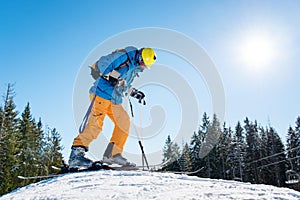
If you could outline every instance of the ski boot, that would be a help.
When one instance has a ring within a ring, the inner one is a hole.
[[[124,167],[134,167],[137,165],[134,163],[130,163],[132,162],[127,161],[127,159],[123,157],[120,153],[112,156],[112,152],[114,147],[114,143],[110,142],[107,147],[103,156],[103,162],[109,165],[115,164],[120,165]]]
[[[88,169],[93,166],[93,161],[85,157],[85,155],[86,149],[82,147],[72,147],[71,156],[70,154],[69,163],[69,169],[72,170],[77,170]]]
[[[116,154],[116,155],[109,157],[103,156],[103,162],[109,165],[118,164],[116,165],[121,165],[123,167],[136,167],[136,164],[131,162],[127,161],[126,157],[125,159],[121,154]]]

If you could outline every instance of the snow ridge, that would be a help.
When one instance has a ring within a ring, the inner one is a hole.
[[[13,199],[121,199],[165,199],[218,199],[296,199],[300,199],[300,192],[295,191],[287,188],[281,188],[265,185],[258,185],[233,181],[207,179],[183,175],[178,175],[170,173],[160,173],[140,171],[98,171],[96,172],[84,172],[64,175],[36,183],[16,190],[9,194],[2,196],[0,200]]]

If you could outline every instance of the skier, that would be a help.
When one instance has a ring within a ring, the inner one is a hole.
[[[144,48],[138,49],[131,46],[124,49],[119,49],[108,55],[102,57],[95,63],[91,67],[91,74],[95,81],[90,90],[90,98],[91,104],[86,116],[87,122],[73,142],[72,149],[69,160],[69,168],[86,169],[92,166],[93,161],[85,157],[85,152],[87,152],[90,144],[94,139],[96,139],[102,130],[103,122],[106,115],[111,119],[114,124],[114,129],[109,143],[103,155],[103,162],[110,164],[116,164],[124,166],[135,166],[135,164],[128,161],[122,155],[123,150],[129,133],[130,123],[129,116],[121,104],[124,93],[138,99],[140,103],[144,102],[144,93],[136,89],[131,87],[131,83],[138,74],[152,65],[156,59],[155,51],[151,48]]]

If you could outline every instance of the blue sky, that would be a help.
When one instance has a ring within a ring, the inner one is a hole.
[[[64,153],[68,155],[72,140],[77,135],[77,128],[73,119],[72,102],[74,86],[80,67],[87,55],[98,45],[111,36],[131,29],[147,27],[157,27],[166,28],[178,31],[192,38],[204,48],[215,64],[223,82],[226,99],[226,112],[225,121],[234,128],[238,120],[243,120],[247,116],[252,120],[257,120],[261,125],[266,126],[270,123],[284,139],[289,125],[293,126],[300,109],[298,85],[300,70],[299,66],[300,40],[300,1],[165,1],[156,0],[147,2],[130,0],[124,1],[86,1],[72,0],[34,1],[9,0],[0,2],[0,59],[0,91],[4,92],[7,83],[16,83],[15,87],[16,95],[15,100],[18,110],[22,111],[27,102],[30,102],[33,114],[37,118],[41,117],[43,122],[51,127],[56,127],[62,135],[65,148]],[[244,52],[248,55],[257,53],[262,48],[272,49],[269,56],[259,52],[256,56],[262,55],[264,63],[260,63],[255,66],[248,60],[253,58],[243,58]],[[246,45],[246,42],[262,36],[260,44],[267,42],[266,46],[258,46],[253,53]],[[174,65],[174,61],[164,59],[164,64]],[[146,94],[151,97],[151,90]],[[207,97],[207,90],[202,94]],[[201,90],[198,96],[201,100]],[[164,145],[164,140],[159,142]]]

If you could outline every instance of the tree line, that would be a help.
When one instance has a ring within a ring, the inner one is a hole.
[[[265,127],[258,125],[258,121],[251,121],[246,117],[243,123],[237,122],[235,128],[227,127],[225,123],[222,126],[215,114],[211,120],[206,113],[204,113],[201,124],[191,137],[190,142],[185,144],[181,149],[177,143],[172,142],[169,135],[167,139],[163,151],[163,161],[172,160],[162,170],[193,172],[202,169],[194,175],[201,177],[232,180],[261,184],[267,184],[281,187],[286,186],[287,176],[287,172],[292,172],[297,175],[292,178],[299,178],[300,168],[300,117],[297,118],[294,127],[290,126],[286,134],[286,146],[274,128],[270,126]],[[299,185],[293,189],[299,189]]]
[[[8,84],[6,92],[3,99],[3,103],[0,106],[0,164],[1,168],[0,173],[0,196],[17,188],[27,185],[36,181],[36,180],[21,180],[16,177],[19,175],[25,176],[46,175],[53,172],[52,165],[60,166],[62,162],[62,155],[61,136],[55,128],[44,127],[40,119],[36,120],[32,115],[29,102],[25,107],[24,111],[20,115],[16,108],[14,101],[14,90],[12,84]]]

